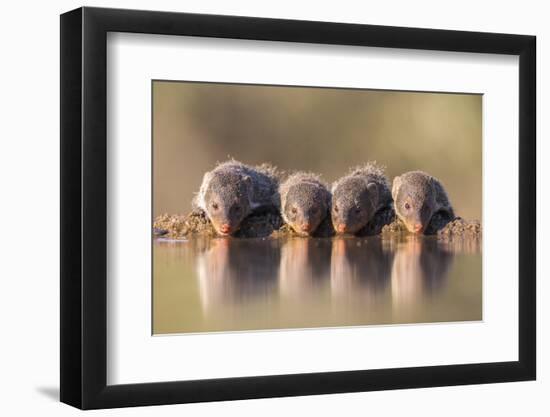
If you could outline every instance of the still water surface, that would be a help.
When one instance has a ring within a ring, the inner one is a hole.
[[[222,238],[179,241],[158,240],[154,242],[153,291],[153,334],[160,334],[323,327],[482,320],[482,261],[480,240],[460,240],[452,242],[442,242],[433,237],[404,236],[387,238],[376,236],[367,238],[336,238],[240,239]]]

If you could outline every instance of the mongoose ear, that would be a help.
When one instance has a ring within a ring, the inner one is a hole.
[[[378,189],[377,185],[374,183],[372,182],[367,185],[367,189],[371,197],[374,206],[377,206],[378,204],[378,197],[379,199]]]
[[[393,181],[392,190],[392,197],[395,201],[397,199],[397,195],[400,187],[401,185],[401,178],[398,176],[396,176]]]

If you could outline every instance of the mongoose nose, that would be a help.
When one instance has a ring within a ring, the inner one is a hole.
[[[223,233],[230,233],[231,231],[231,226],[228,224],[222,224],[220,227],[220,231]]]
[[[309,232],[311,229],[311,224],[307,223],[305,223],[301,225],[301,230],[305,232]]]
[[[413,229],[415,233],[419,233],[422,232],[423,228],[421,224],[415,224],[413,228]]]
[[[340,233],[344,233],[346,231],[346,227],[345,224],[339,224],[337,227],[337,231]]]

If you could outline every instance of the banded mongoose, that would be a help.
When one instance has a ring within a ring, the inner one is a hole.
[[[446,224],[455,218],[453,209],[443,185],[435,178],[421,171],[411,171],[394,178],[392,189],[392,193],[396,214],[410,232],[418,234],[434,234]]]
[[[371,227],[375,234],[380,233],[382,226],[391,221],[394,215],[392,206],[393,202],[389,182],[382,168],[374,163],[369,163],[365,165],[352,169],[349,174],[336,181],[332,187],[332,207],[331,212],[333,225],[338,234],[356,234],[365,231],[369,224],[380,223],[377,227]],[[391,216],[386,215],[391,210]],[[386,218],[388,221],[380,221]]]
[[[305,236],[312,236],[321,223],[328,216],[331,197],[329,190],[317,174],[299,172],[290,176],[283,182],[279,188],[280,202],[280,211],[283,219],[298,235]]]
[[[261,209],[277,209],[277,196],[278,182],[275,168],[266,164],[256,167],[249,166],[234,160],[230,160],[216,166],[213,170],[204,175],[200,189],[194,200],[195,207],[203,210],[218,234],[224,236],[231,235],[238,231],[243,220],[252,213]]]

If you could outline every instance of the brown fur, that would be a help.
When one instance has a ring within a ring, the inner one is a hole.
[[[318,175],[310,173],[299,172],[292,175],[284,181],[279,188],[280,202],[280,209],[281,215],[286,223],[298,234],[304,236],[309,236],[313,235],[321,223],[328,216],[331,196],[327,188]]]
[[[393,182],[392,193],[396,214],[410,232],[417,233],[434,234],[447,223],[455,218],[454,212],[446,192],[442,184],[435,178],[421,171],[411,171],[396,177]]]

